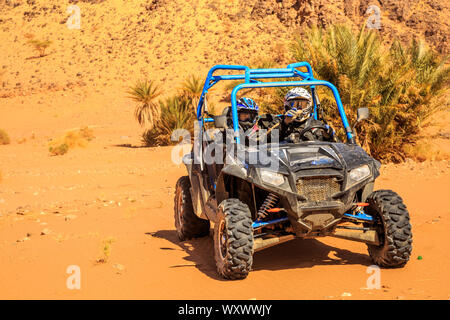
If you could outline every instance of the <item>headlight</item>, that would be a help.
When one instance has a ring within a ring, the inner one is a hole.
[[[265,170],[261,170],[260,172],[262,181],[268,184],[270,184],[275,186],[279,186],[284,183],[284,176],[281,174],[274,172]]]
[[[352,181],[353,182],[359,182],[368,177],[371,173],[370,169],[368,165],[365,165],[358,168],[354,169],[349,172],[349,177]]]

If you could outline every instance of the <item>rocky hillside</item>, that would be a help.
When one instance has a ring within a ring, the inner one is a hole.
[[[323,26],[338,23],[351,24],[356,29],[361,27],[368,17],[378,12],[366,13],[369,6],[374,5],[380,8],[379,31],[387,43],[396,36],[406,42],[413,37],[425,38],[431,46],[443,53],[449,53],[447,38],[449,31],[449,5],[443,1],[435,0],[374,1],[362,0],[251,0],[247,1],[231,0],[206,1],[202,0],[0,0],[0,86],[0,97],[7,97],[49,90],[66,90],[76,86],[86,86],[98,88],[129,85],[138,78],[147,77],[163,82],[170,88],[176,88],[187,74],[196,73],[203,75],[210,66],[217,63],[251,63],[271,56],[281,64],[289,62],[285,49],[293,35],[308,26],[316,25]],[[77,5],[80,9],[81,29],[69,29],[66,21],[75,14],[67,8],[71,5]],[[51,40],[44,53],[40,52],[29,43],[32,39],[40,41]]]
[[[378,30],[388,42],[397,37],[403,41],[407,41],[414,37],[426,39],[428,43],[441,53],[449,53],[448,37],[450,30],[448,22],[449,13],[449,5],[445,1],[433,0],[406,0],[402,1],[392,0],[375,1],[367,0],[256,0],[251,11],[251,18],[262,19],[269,15],[275,15],[283,26],[301,29],[306,26],[321,26],[325,27],[331,24],[339,23],[353,26],[357,29],[369,19],[369,25]]]

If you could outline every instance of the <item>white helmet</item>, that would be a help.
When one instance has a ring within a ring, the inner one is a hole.
[[[295,108],[299,110],[302,110],[302,114],[298,118],[299,121],[303,121],[310,117],[312,110],[312,97],[310,93],[305,89],[300,87],[297,87],[290,90],[285,96],[284,107],[286,112],[287,111]],[[299,101],[308,100],[306,106]]]

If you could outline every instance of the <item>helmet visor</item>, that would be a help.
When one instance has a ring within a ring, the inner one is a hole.
[[[288,101],[290,108],[295,108],[299,110],[303,110],[308,108],[310,103],[310,101],[306,99],[293,99],[295,100]]]
[[[253,121],[256,117],[257,113],[249,110],[244,110],[246,109],[238,111],[238,113],[239,121],[248,122],[253,122]]]

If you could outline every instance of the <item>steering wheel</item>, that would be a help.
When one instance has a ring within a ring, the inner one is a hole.
[[[299,137],[300,139],[308,132],[312,131],[314,129],[321,129],[325,131],[326,133],[329,129],[326,126],[322,125],[313,125],[304,129],[300,132]]]

